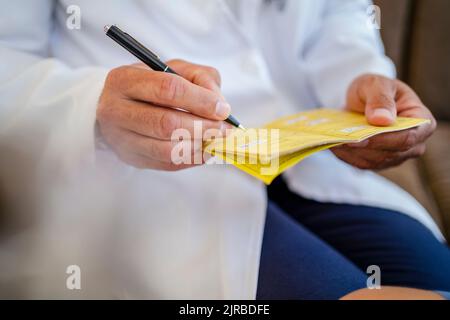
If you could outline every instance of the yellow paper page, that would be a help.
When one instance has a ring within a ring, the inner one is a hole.
[[[278,119],[261,129],[235,130],[228,137],[216,139],[205,145],[205,151],[219,157],[268,184],[285,170],[301,161],[312,154],[341,144],[359,142],[378,134],[399,131],[412,128],[428,122],[429,120],[406,118],[398,118],[394,125],[387,127],[376,127],[368,124],[364,115],[331,109],[318,109]]]
[[[378,134],[399,131],[412,128],[429,122],[429,120],[399,117],[394,125],[387,127],[378,127],[369,125],[364,115],[362,114],[332,109],[317,109],[281,118],[265,126],[265,128],[274,129],[281,129],[304,132],[315,134],[325,135],[348,140],[361,141]]]
[[[308,149],[326,144],[337,143],[343,143],[350,140],[346,138],[334,137],[312,133],[280,129],[250,129],[246,131],[240,130],[234,130],[232,134],[225,139],[217,139],[207,147],[207,152],[217,154],[227,154],[228,159],[234,158],[234,162],[241,161],[241,162],[258,159],[259,162],[267,163],[272,159],[291,154],[303,150]]]
[[[243,163],[242,164],[238,163],[233,155],[225,154],[218,154],[217,156],[221,158],[228,163],[262,181],[267,185],[271,184],[273,180],[285,171],[302,161],[313,154],[333,147],[339,144],[330,144],[303,150],[290,154],[288,154],[279,158],[278,162],[273,160],[268,164],[263,164],[259,162],[255,164]]]
[[[258,158],[264,162],[276,157],[306,149],[327,144],[359,142],[378,134],[403,130],[415,127],[429,121],[428,120],[405,118],[398,118],[394,125],[387,127],[378,127],[369,125],[364,115],[337,110],[319,109],[286,117],[269,124],[262,129],[236,130],[226,139],[217,139],[207,147],[216,153],[224,153],[243,157]]]

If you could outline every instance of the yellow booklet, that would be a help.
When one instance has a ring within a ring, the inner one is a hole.
[[[360,142],[379,134],[404,130],[416,127],[429,122],[428,120],[409,118],[398,118],[394,125],[387,127],[378,127],[369,125],[364,115],[355,113],[330,109],[317,109],[312,111],[304,112],[290,116],[281,118],[259,129],[250,129],[246,131],[237,129],[225,138],[214,139],[205,144],[205,152],[218,157],[266,183],[269,184],[284,171],[298,163],[314,153],[343,144]]]

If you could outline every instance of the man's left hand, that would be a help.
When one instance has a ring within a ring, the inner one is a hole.
[[[369,123],[376,126],[389,126],[395,122],[397,116],[402,117],[429,119],[431,123],[412,129],[394,133],[383,134],[357,144],[348,144],[331,149],[335,155],[342,160],[360,169],[380,170],[399,165],[408,159],[418,157],[424,154],[426,148],[425,142],[432,134],[436,128],[436,121],[431,113],[412,89],[403,82],[376,75],[367,74],[357,78],[350,87],[347,96],[347,110],[357,112],[364,113]]]

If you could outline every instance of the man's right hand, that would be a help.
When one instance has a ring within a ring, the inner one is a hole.
[[[172,149],[175,145],[171,138],[174,131],[182,128],[188,130],[194,140],[194,121],[201,121],[203,130],[216,129],[223,131],[231,127],[223,121],[228,117],[231,111],[220,92],[220,75],[214,68],[196,65],[180,60],[174,60],[167,64],[181,76],[160,72],[156,72],[143,65],[134,65],[120,67],[111,71],[107,77],[97,110],[97,119],[102,136],[119,157],[123,161],[138,168],[171,171],[175,171],[191,167],[191,165],[175,165],[171,160]],[[201,147],[202,143],[196,143],[192,140],[181,142],[190,144],[192,153],[202,151],[193,149],[195,145]],[[177,109],[182,109],[189,112],[184,112]]]

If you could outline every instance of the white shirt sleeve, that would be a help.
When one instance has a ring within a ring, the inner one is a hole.
[[[317,32],[317,36],[307,53],[306,57],[310,78],[315,96],[322,106],[333,106],[340,107],[344,105],[346,92],[352,81],[360,75],[367,73],[374,73],[393,78],[396,74],[395,67],[392,62],[385,54],[379,31],[370,24],[371,19],[368,10],[372,4],[369,0],[340,0],[338,1],[326,1],[323,17],[323,22]]]
[[[72,69],[48,54],[53,22],[52,15],[55,2],[50,0],[28,1],[14,1],[0,0],[0,56],[2,61],[0,65],[0,138],[2,146],[7,145],[9,150],[20,148],[26,151],[31,156],[54,165],[56,160],[60,167],[66,168],[85,160],[94,158],[94,132],[97,102],[108,70],[94,67]]]

